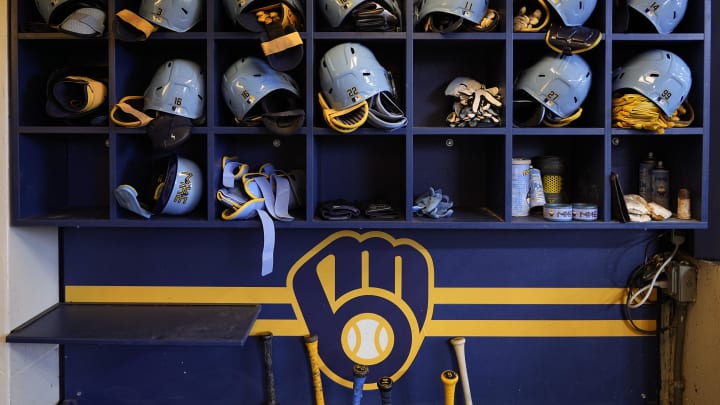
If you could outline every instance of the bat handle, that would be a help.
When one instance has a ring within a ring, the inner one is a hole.
[[[353,405],[360,405],[363,394],[363,386],[367,377],[369,371],[367,367],[363,365],[355,364],[353,367]]]
[[[267,405],[278,405],[276,398],[274,375],[272,367],[272,340],[273,336],[271,332],[261,333],[260,337],[263,343],[264,367],[266,382],[266,387]]]
[[[318,337],[315,333],[305,337],[305,342],[308,352],[311,369],[316,405],[324,405],[324,396],[322,387],[322,383],[319,366],[318,341]]]
[[[384,376],[379,378],[377,382],[377,385],[380,392],[381,401],[381,405],[391,405],[391,391],[393,387],[394,383],[391,377]]]
[[[458,363],[460,380],[462,387],[465,400],[465,405],[472,405],[472,401],[470,388],[465,355],[465,345],[466,339],[463,337],[453,337],[450,341],[454,348]]]
[[[441,380],[443,384],[444,390],[444,405],[454,405],[455,391],[456,386],[458,379],[458,375],[455,371],[451,370],[446,370],[441,373]]]

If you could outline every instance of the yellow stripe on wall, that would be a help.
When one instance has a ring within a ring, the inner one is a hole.
[[[254,304],[288,304],[292,302],[291,291],[284,287],[202,287],[190,286],[184,287],[170,286],[65,286],[65,302],[96,302],[133,303],[198,303],[221,304],[241,303]]]
[[[623,320],[432,320],[425,326],[424,333],[426,337],[464,336],[469,337],[631,337],[644,336],[637,333]],[[258,319],[249,334],[254,335],[269,331],[278,336],[303,336],[309,333],[306,327],[302,322],[295,320]],[[652,320],[635,320],[636,324],[643,329],[652,330],[656,328],[656,322]]]
[[[621,288],[504,288],[437,288],[433,291],[435,302],[445,304],[531,304],[535,305],[548,304],[578,304],[607,305],[624,303],[626,290]]]
[[[70,285],[65,287],[65,302],[122,303],[184,303],[233,304],[237,303],[252,304],[290,304],[294,301],[290,289],[285,287],[217,287],[177,286],[76,286]],[[640,336],[623,320],[431,320],[424,328],[424,336],[513,337],[551,337]],[[624,303],[626,290],[622,288],[501,288],[435,288],[432,292],[433,304],[438,305],[480,305],[484,304],[527,305],[558,304],[563,305],[615,305]],[[257,319],[250,334],[270,331],[279,336],[303,336],[309,333],[303,322],[292,319]],[[650,330],[655,329],[655,320],[635,320],[639,327]]]
[[[209,287],[187,286],[78,286],[70,285],[65,287],[66,302],[110,302],[137,303],[141,302],[158,303],[212,303],[289,304],[293,302],[291,290],[285,287]],[[603,305],[624,304],[626,290],[621,288],[499,288],[433,288],[432,295],[434,304],[516,304],[539,305],[547,304],[588,305]]]

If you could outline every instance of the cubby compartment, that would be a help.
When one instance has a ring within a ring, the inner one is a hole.
[[[546,26],[542,29],[531,32],[524,32],[514,34],[516,35],[532,35],[537,32],[545,33],[551,24],[562,25],[568,26],[572,20],[564,21],[560,14],[560,11],[569,18],[577,18],[577,15],[585,15],[584,12],[589,12],[587,19],[582,26],[598,30],[604,33],[605,27],[605,5],[609,0],[596,0],[598,1],[574,2],[571,3],[559,1],[551,1],[545,2],[548,10],[547,17],[543,7],[536,1],[513,1],[512,18],[520,14],[521,7],[526,7],[525,14],[529,16],[534,14],[536,10],[541,12],[540,22],[547,20]],[[594,4],[594,10],[585,10],[590,4]],[[581,12],[576,7],[581,8]]]
[[[703,1],[686,1],[686,9],[683,16],[681,7],[675,6],[681,2],[668,3],[661,6],[665,9],[660,19],[664,21],[662,27],[667,30],[672,25],[665,25],[679,17],[679,21],[670,34],[685,34],[702,33],[706,18],[705,5]],[[629,7],[627,9],[622,6],[614,3],[622,3],[626,6],[627,2],[613,2],[613,32],[620,34],[657,34],[664,37],[668,34],[659,34],[658,30],[642,12]]]
[[[682,40],[678,41],[623,41],[614,45],[612,64],[614,73],[621,67],[625,67],[627,63],[641,53],[656,50],[667,51],[683,60],[689,69],[693,80],[686,99],[692,109],[694,118],[688,127],[695,131],[703,126],[705,109],[704,105],[706,84],[704,80],[705,74],[704,65],[703,45],[702,41],[689,41]],[[647,72],[654,75],[663,74],[667,77],[678,72],[651,71]],[[670,128],[666,131],[688,131],[688,129],[683,130],[681,126]],[[689,115],[681,115],[681,119],[688,119]],[[672,86],[679,87],[674,78]],[[637,87],[643,87],[640,83]],[[654,131],[648,131],[651,135]],[[671,55],[667,57],[675,58]],[[636,92],[631,90],[627,91]]]
[[[115,13],[124,10],[128,10],[140,16],[149,21],[156,19],[164,24],[175,27],[182,27],[183,31],[176,31],[166,28],[165,26],[153,23],[158,28],[150,37],[177,36],[183,36],[187,37],[195,33],[206,33],[208,25],[206,18],[207,2],[213,0],[200,0],[187,4],[181,8],[182,4],[160,4],[166,9],[160,8],[160,13],[154,16],[150,14],[144,15],[140,15],[140,7],[144,0],[115,0]],[[190,13],[194,11],[189,8],[200,2],[200,5],[197,9],[199,20],[195,25],[189,28],[185,28],[183,24],[187,24],[191,16]],[[154,2],[147,2],[152,4]]]
[[[82,131],[82,133],[18,133],[17,153],[16,160],[33,163],[19,166],[14,173],[13,179],[16,192],[14,196],[14,215],[20,222],[43,223],[79,223],[108,219],[108,204],[110,192],[108,176],[109,170],[108,135],[104,131],[93,133]]]
[[[140,43],[117,42],[115,48],[115,93],[117,100],[111,100],[111,103],[116,103],[125,96],[142,96],[151,84],[155,75],[165,64],[177,59],[184,59],[196,63],[200,69],[200,74],[205,82],[205,93],[203,102],[207,113],[207,95],[212,83],[208,83],[206,62],[207,58],[207,45],[205,40],[184,40],[155,39]],[[201,119],[193,123],[197,126],[205,126]]]
[[[215,32],[224,32],[245,33],[257,38],[258,34],[247,30],[234,22],[234,14],[232,14],[227,5],[233,4],[237,4],[237,8],[246,7],[243,11],[254,9],[260,4],[264,6],[272,3],[264,2],[260,2],[256,4],[246,1],[219,1],[205,0],[211,2],[210,9],[212,12],[212,17],[210,22]],[[284,3],[292,8],[294,14],[299,14],[299,19],[303,26],[296,26],[297,31],[301,33],[306,32],[311,18],[307,12],[307,4],[301,0],[295,0]],[[254,19],[252,14],[248,14],[250,19]],[[233,13],[238,10],[233,7],[232,11]]]
[[[315,59],[313,76],[314,80],[313,92],[314,112],[314,124],[317,129],[326,128],[326,132],[320,130],[318,133],[337,133],[328,126],[323,117],[323,112],[318,100],[318,95],[321,91],[320,77],[321,61],[327,52],[335,46],[344,45],[348,46],[347,52],[352,53],[356,52],[353,45],[358,44],[370,51],[378,62],[390,76],[396,92],[397,105],[407,115],[407,90],[410,85],[406,75],[406,58],[405,41],[396,38],[390,39],[379,36],[367,37],[361,37],[344,40],[334,39],[315,40],[314,53]],[[353,133],[382,132],[389,132],[391,130],[377,129],[367,122]],[[367,69],[373,65],[366,61],[352,62],[348,60],[340,60],[335,62],[340,64],[353,63],[358,63],[362,68]],[[347,89],[338,89],[333,87],[333,91],[339,91],[355,94],[360,90],[353,86]],[[391,132],[397,133],[402,132],[400,128]],[[339,84],[343,84],[348,80],[343,80]],[[363,53],[361,49],[357,51]],[[329,105],[330,101],[326,100]]]
[[[363,204],[373,202],[383,202],[391,205],[399,214],[398,220],[404,219],[406,200],[406,166],[407,162],[405,138],[401,136],[379,134],[360,137],[327,135],[315,137],[314,154],[315,176],[308,182],[314,185],[314,212],[318,221],[324,220],[318,216],[319,205],[325,202],[336,200],[343,200],[355,205],[360,209]],[[367,216],[359,215],[357,220],[368,220]]]
[[[353,25],[352,21],[356,18],[353,14],[369,5],[361,1],[356,2],[345,0],[318,0],[314,6],[314,32],[355,32],[359,31]],[[369,25],[370,21],[373,21],[373,26],[377,25],[380,19],[384,18],[386,24],[390,24],[390,14],[395,17],[396,30],[387,30],[387,32],[404,32],[408,30],[406,26],[407,21],[406,14],[408,10],[408,4],[412,8],[412,0],[392,0],[399,8],[398,12],[393,12],[387,9],[383,11],[383,16],[379,17],[366,10],[363,25]],[[384,32],[379,29],[373,29],[371,30],[363,30],[363,36],[370,32]],[[379,14],[380,9],[376,9],[376,13]],[[346,10],[352,8],[349,12]]]
[[[416,1],[407,8],[414,13],[412,20],[415,24],[414,28],[407,31],[414,31],[419,33],[430,32],[425,30],[425,24],[430,13],[441,13],[449,15],[454,19],[461,13],[468,13],[472,14],[474,8],[483,7],[487,4],[487,9],[483,17],[489,17],[490,12],[495,14],[495,28],[484,31],[475,31],[471,26],[472,23],[466,19],[461,26],[454,31],[442,33],[431,33],[431,35],[441,35],[460,36],[471,35],[480,38],[486,36],[490,33],[502,33],[506,31],[506,6],[504,1],[500,0],[492,0],[480,2],[469,2],[465,4],[455,3],[456,4],[421,1]],[[417,21],[421,14],[423,18]]]
[[[19,126],[88,126],[92,124],[88,119],[82,118],[65,119],[52,117],[46,110],[46,105],[48,98],[48,84],[55,76],[55,72],[58,76],[73,75],[86,75],[93,74],[92,78],[107,84],[108,80],[108,41],[101,39],[94,39],[63,41],[52,39],[24,40],[18,43],[17,69],[14,73],[17,87],[21,93],[18,104]]]
[[[579,117],[564,127],[569,128],[602,128],[605,124],[604,93],[607,73],[604,68],[605,43],[601,42],[593,49],[576,55],[564,56],[552,51],[542,39],[524,38],[513,41],[514,68],[513,73],[513,126],[533,126],[528,123],[537,121],[529,119],[524,107],[526,103],[519,104],[518,100],[535,100],[528,94],[534,92],[548,96],[552,94],[564,103],[557,103],[558,110],[577,111],[576,106],[582,109]],[[564,84],[553,91],[548,85],[553,79]],[[589,80],[585,81],[588,76],[579,74],[586,69],[583,60],[591,72]],[[528,84],[520,81],[526,75],[535,78]],[[559,93],[563,90],[573,92],[570,96]],[[548,128],[547,124],[542,123],[536,126]],[[582,100],[583,88],[588,92]],[[588,81],[589,89],[586,88]]]
[[[118,220],[132,220],[134,226],[146,226],[151,224],[157,226],[158,221],[169,223],[186,220],[195,221],[207,220],[207,206],[208,187],[215,187],[208,184],[207,146],[207,134],[194,134],[184,143],[172,152],[164,152],[154,151],[146,135],[135,131],[130,133],[124,133],[116,136],[114,152],[115,156],[115,180],[114,189],[121,185],[129,185],[136,190],[138,199],[146,209],[152,212],[156,203],[156,194],[159,189],[158,185],[163,179],[169,167],[168,159],[175,155],[188,160],[197,166],[201,173],[201,180],[202,188],[193,187],[190,191],[194,196],[199,193],[199,203],[193,211],[180,215],[175,215],[155,213],[148,219],[122,207],[113,199],[113,217]]]
[[[504,153],[505,147],[505,137],[495,135],[479,136],[426,135],[413,137],[413,150],[412,195],[413,201],[429,192],[430,188],[442,191],[453,203],[453,215],[442,218],[436,218],[420,215],[414,216],[413,223],[454,223],[467,222],[471,227],[475,223],[501,222],[505,220],[505,184],[510,181],[506,177]]]
[[[464,77],[473,80],[488,89],[496,87],[498,92],[494,98],[501,102],[502,106],[491,106],[497,113],[499,122],[490,124],[479,124],[471,130],[475,133],[481,133],[493,127],[501,127],[505,126],[506,96],[507,83],[506,85],[505,42],[497,40],[472,40],[468,39],[452,40],[437,37],[437,39],[416,40],[413,44],[414,76],[423,80],[413,80],[413,125],[417,131],[425,127],[436,128],[450,128],[447,118],[450,113],[454,111],[453,105],[457,98],[452,95],[445,95],[446,90],[455,79]],[[471,128],[469,124],[464,128]]]
[[[302,206],[291,207],[290,214],[297,220],[304,220],[306,217],[304,208],[307,185],[306,178],[306,136],[281,136],[265,134],[223,134],[215,136],[212,160],[210,164],[209,186],[213,198],[218,189],[222,188],[223,166],[223,157],[235,157],[240,162],[247,164],[250,172],[258,172],[263,165],[270,164],[280,173],[280,171],[293,177],[297,196]],[[221,212],[227,208],[218,201],[213,202],[215,209],[213,215],[214,219],[221,221]]]
[[[260,123],[254,127],[246,124],[238,125],[232,111],[223,96],[224,74],[236,63],[249,57],[258,58],[263,64],[268,62],[262,52],[259,41],[255,38],[240,38],[232,39],[215,40],[214,62],[212,67],[215,80],[211,85],[215,86],[210,94],[214,95],[213,99],[214,111],[211,119],[215,126],[222,127],[233,127],[254,132],[270,132]],[[287,75],[295,82],[299,95],[294,102],[290,101],[289,93],[292,86],[284,82],[282,77],[273,77],[267,80],[257,79],[248,82],[252,87],[253,92],[247,97],[267,96],[269,90],[271,91],[281,86],[265,102],[272,100],[279,112],[285,109],[301,109],[306,112],[306,76],[305,63],[303,62],[296,68],[286,72],[278,72],[278,76]],[[262,111],[261,101],[255,101],[256,103],[251,110],[246,111],[246,118],[257,115],[257,111]],[[255,72],[255,70],[248,70],[247,72]]]
[[[604,187],[607,181],[604,174],[604,137],[592,135],[554,135],[549,132],[542,135],[514,135],[512,149],[513,157],[530,159],[533,167],[539,169],[545,183],[544,176],[552,173],[544,167],[552,170],[553,181],[552,188],[545,188],[546,203],[572,204],[591,204],[598,207],[598,220],[603,221],[602,213],[605,199]],[[542,210],[536,211],[532,209],[530,217],[513,217],[513,222],[521,222],[534,219],[542,219]]]
[[[707,175],[701,159],[696,158],[702,155],[703,142],[701,135],[664,135],[613,135],[611,152],[612,156],[611,171],[617,172],[624,194],[639,194],[639,173],[641,161],[646,160],[650,151],[657,162],[662,161],[664,168],[669,170],[669,190],[668,194],[669,208],[675,215],[677,209],[678,190],[685,187],[690,193],[692,221],[706,221],[708,213],[702,211],[702,201],[706,192],[702,187]],[[671,221],[680,221],[673,217]]]

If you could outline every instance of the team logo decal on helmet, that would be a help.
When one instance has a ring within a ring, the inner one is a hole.
[[[290,71],[299,65],[304,55],[304,47],[302,39],[298,31],[304,30],[304,3],[300,0],[223,0],[228,17],[237,25],[248,31],[260,33],[261,47],[270,65],[278,71]]]
[[[402,14],[400,6],[396,0],[320,0],[319,6],[328,23],[334,29],[344,31],[402,31]]]
[[[205,116],[205,76],[200,66],[195,62],[184,59],[174,59],[166,62],[158,68],[143,96],[125,96],[111,109],[111,119],[115,124],[126,127],[139,127],[148,126],[147,130],[154,147],[163,150],[171,150],[183,143],[189,138],[193,125],[204,124]]]
[[[397,97],[391,75],[377,60],[372,52],[366,47],[358,43],[342,43],[328,50],[321,59],[319,65],[319,74],[321,90],[318,96],[325,120],[332,129],[344,133],[353,132],[367,121],[373,126],[383,129],[396,129],[407,125],[407,120],[402,110],[397,103]]]
[[[189,30],[202,20],[205,2],[201,0],[142,0],[137,14],[127,9],[122,10],[115,14],[118,18],[114,21],[113,29],[119,39],[132,42],[145,40],[154,32],[161,28],[176,32],[185,32]]]
[[[500,19],[499,13],[495,10],[489,9],[488,4],[489,0],[420,0],[416,5],[416,23],[422,30],[435,32],[474,31],[490,31],[495,29],[499,23]]]
[[[655,49],[640,53],[613,71],[614,110],[613,115],[615,125],[621,127],[661,130],[670,127],[688,126],[695,116],[687,99],[692,85],[692,76],[689,66],[676,54],[665,50]]]
[[[616,27],[616,31],[628,31],[630,24],[630,15],[639,16],[651,24],[659,34],[668,34],[674,31],[683,18],[687,8],[688,0],[627,0],[627,6],[615,11],[618,15]]]
[[[301,103],[300,90],[295,80],[287,73],[275,71],[265,61],[255,57],[243,57],[228,68],[223,76],[221,90],[226,104],[233,114],[237,125],[256,125],[263,123],[271,132],[283,135],[295,133],[302,126],[305,116],[304,110],[298,107]]]
[[[525,126],[533,126],[542,123],[548,126],[564,126],[579,118],[582,112],[581,106],[589,92],[592,78],[592,73],[588,64],[581,56],[574,54],[568,55],[544,56],[536,63],[524,71],[516,81],[514,106],[515,114],[514,121],[516,125]]]
[[[107,3],[105,0],[35,0],[35,5],[48,27],[73,35],[83,37],[97,37],[103,35],[105,30],[105,26]]]
[[[203,174],[199,166],[192,160],[174,155],[155,161],[153,181],[151,186],[154,190],[152,201],[148,202],[142,201],[135,187],[124,183],[114,189],[114,197],[120,206],[146,218],[150,218],[154,215],[160,214],[173,215],[184,215],[193,211],[203,198]]]

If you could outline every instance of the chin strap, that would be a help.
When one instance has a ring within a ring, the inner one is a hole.
[[[567,117],[563,118],[558,117],[550,111],[546,111],[545,117],[543,121],[544,124],[549,127],[563,127],[568,125],[579,118],[583,112],[582,108],[579,108],[576,112]]]
[[[221,214],[222,220],[249,219],[259,217],[261,221],[263,232],[262,267],[261,272],[263,277],[273,271],[273,256],[275,241],[275,231],[273,219],[283,221],[291,221],[295,218],[289,214],[289,210],[302,205],[299,181],[303,179],[299,172],[289,173],[276,169],[269,162],[261,166],[258,172],[251,172],[248,164],[240,162],[236,156],[225,156],[222,161],[223,171],[222,186],[216,194],[217,200],[227,207]]]
[[[116,13],[117,20],[116,18],[113,28],[119,39],[130,42],[137,42],[147,40],[151,34],[157,31],[159,27],[151,23],[137,14],[127,9],[124,9]]]

